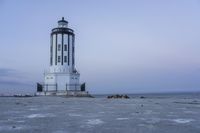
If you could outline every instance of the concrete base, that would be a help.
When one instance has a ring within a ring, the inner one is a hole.
[[[92,97],[88,92],[84,91],[74,91],[68,90],[70,91],[54,91],[40,92],[36,92],[36,96],[62,96],[77,97]]]

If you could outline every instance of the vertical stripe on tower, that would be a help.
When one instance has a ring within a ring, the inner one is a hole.
[[[62,34],[62,49],[61,53],[62,51],[61,56],[61,65],[63,65],[63,32]]]
[[[52,42],[53,38],[52,39],[53,36],[51,34],[50,38],[51,42],[50,40],[50,64],[52,67],[52,53],[53,55],[52,51],[53,45],[53,40]]]
[[[57,65],[57,33],[56,35],[56,41],[55,46],[56,44],[55,51],[55,65]]]
[[[70,46],[69,48],[70,42],[70,37],[68,33],[68,66],[70,61],[69,55],[70,53],[69,54],[70,50]]]
[[[75,52],[74,41],[74,34],[72,37],[72,63],[74,66],[74,56]]]

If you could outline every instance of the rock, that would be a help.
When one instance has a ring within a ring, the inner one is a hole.
[[[146,98],[147,97],[141,96],[139,97],[142,99]]]
[[[121,98],[128,99],[130,98],[126,95],[121,95],[118,94],[114,95],[107,96],[108,99],[114,98],[115,99]]]
[[[126,99],[128,99],[130,98],[126,95],[124,95],[125,100]]]
[[[18,105],[21,103],[17,102],[14,104]]]

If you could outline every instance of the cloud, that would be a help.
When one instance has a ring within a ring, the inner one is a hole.
[[[31,84],[23,73],[24,72],[21,72],[17,70],[9,68],[0,68],[0,88],[3,85],[13,85],[11,86],[16,85],[31,85]]]
[[[27,93],[31,93],[35,92],[35,84],[28,76],[29,74],[23,72],[16,69],[8,68],[0,68],[0,94],[14,94],[19,93],[23,94]]]
[[[12,75],[12,73],[16,72],[16,70],[7,68],[0,68],[0,77],[8,76]]]
[[[20,82],[19,81],[15,81],[11,80],[12,81],[5,80],[1,80],[0,78],[0,88],[2,84],[3,85],[11,85],[9,86],[13,85],[11,86],[16,85],[28,85],[28,86],[32,84]]]

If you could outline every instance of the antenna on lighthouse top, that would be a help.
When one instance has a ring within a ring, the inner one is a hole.
[[[67,27],[68,23],[66,20],[65,21],[63,16],[62,19],[58,21],[58,27],[65,27],[63,28]]]

